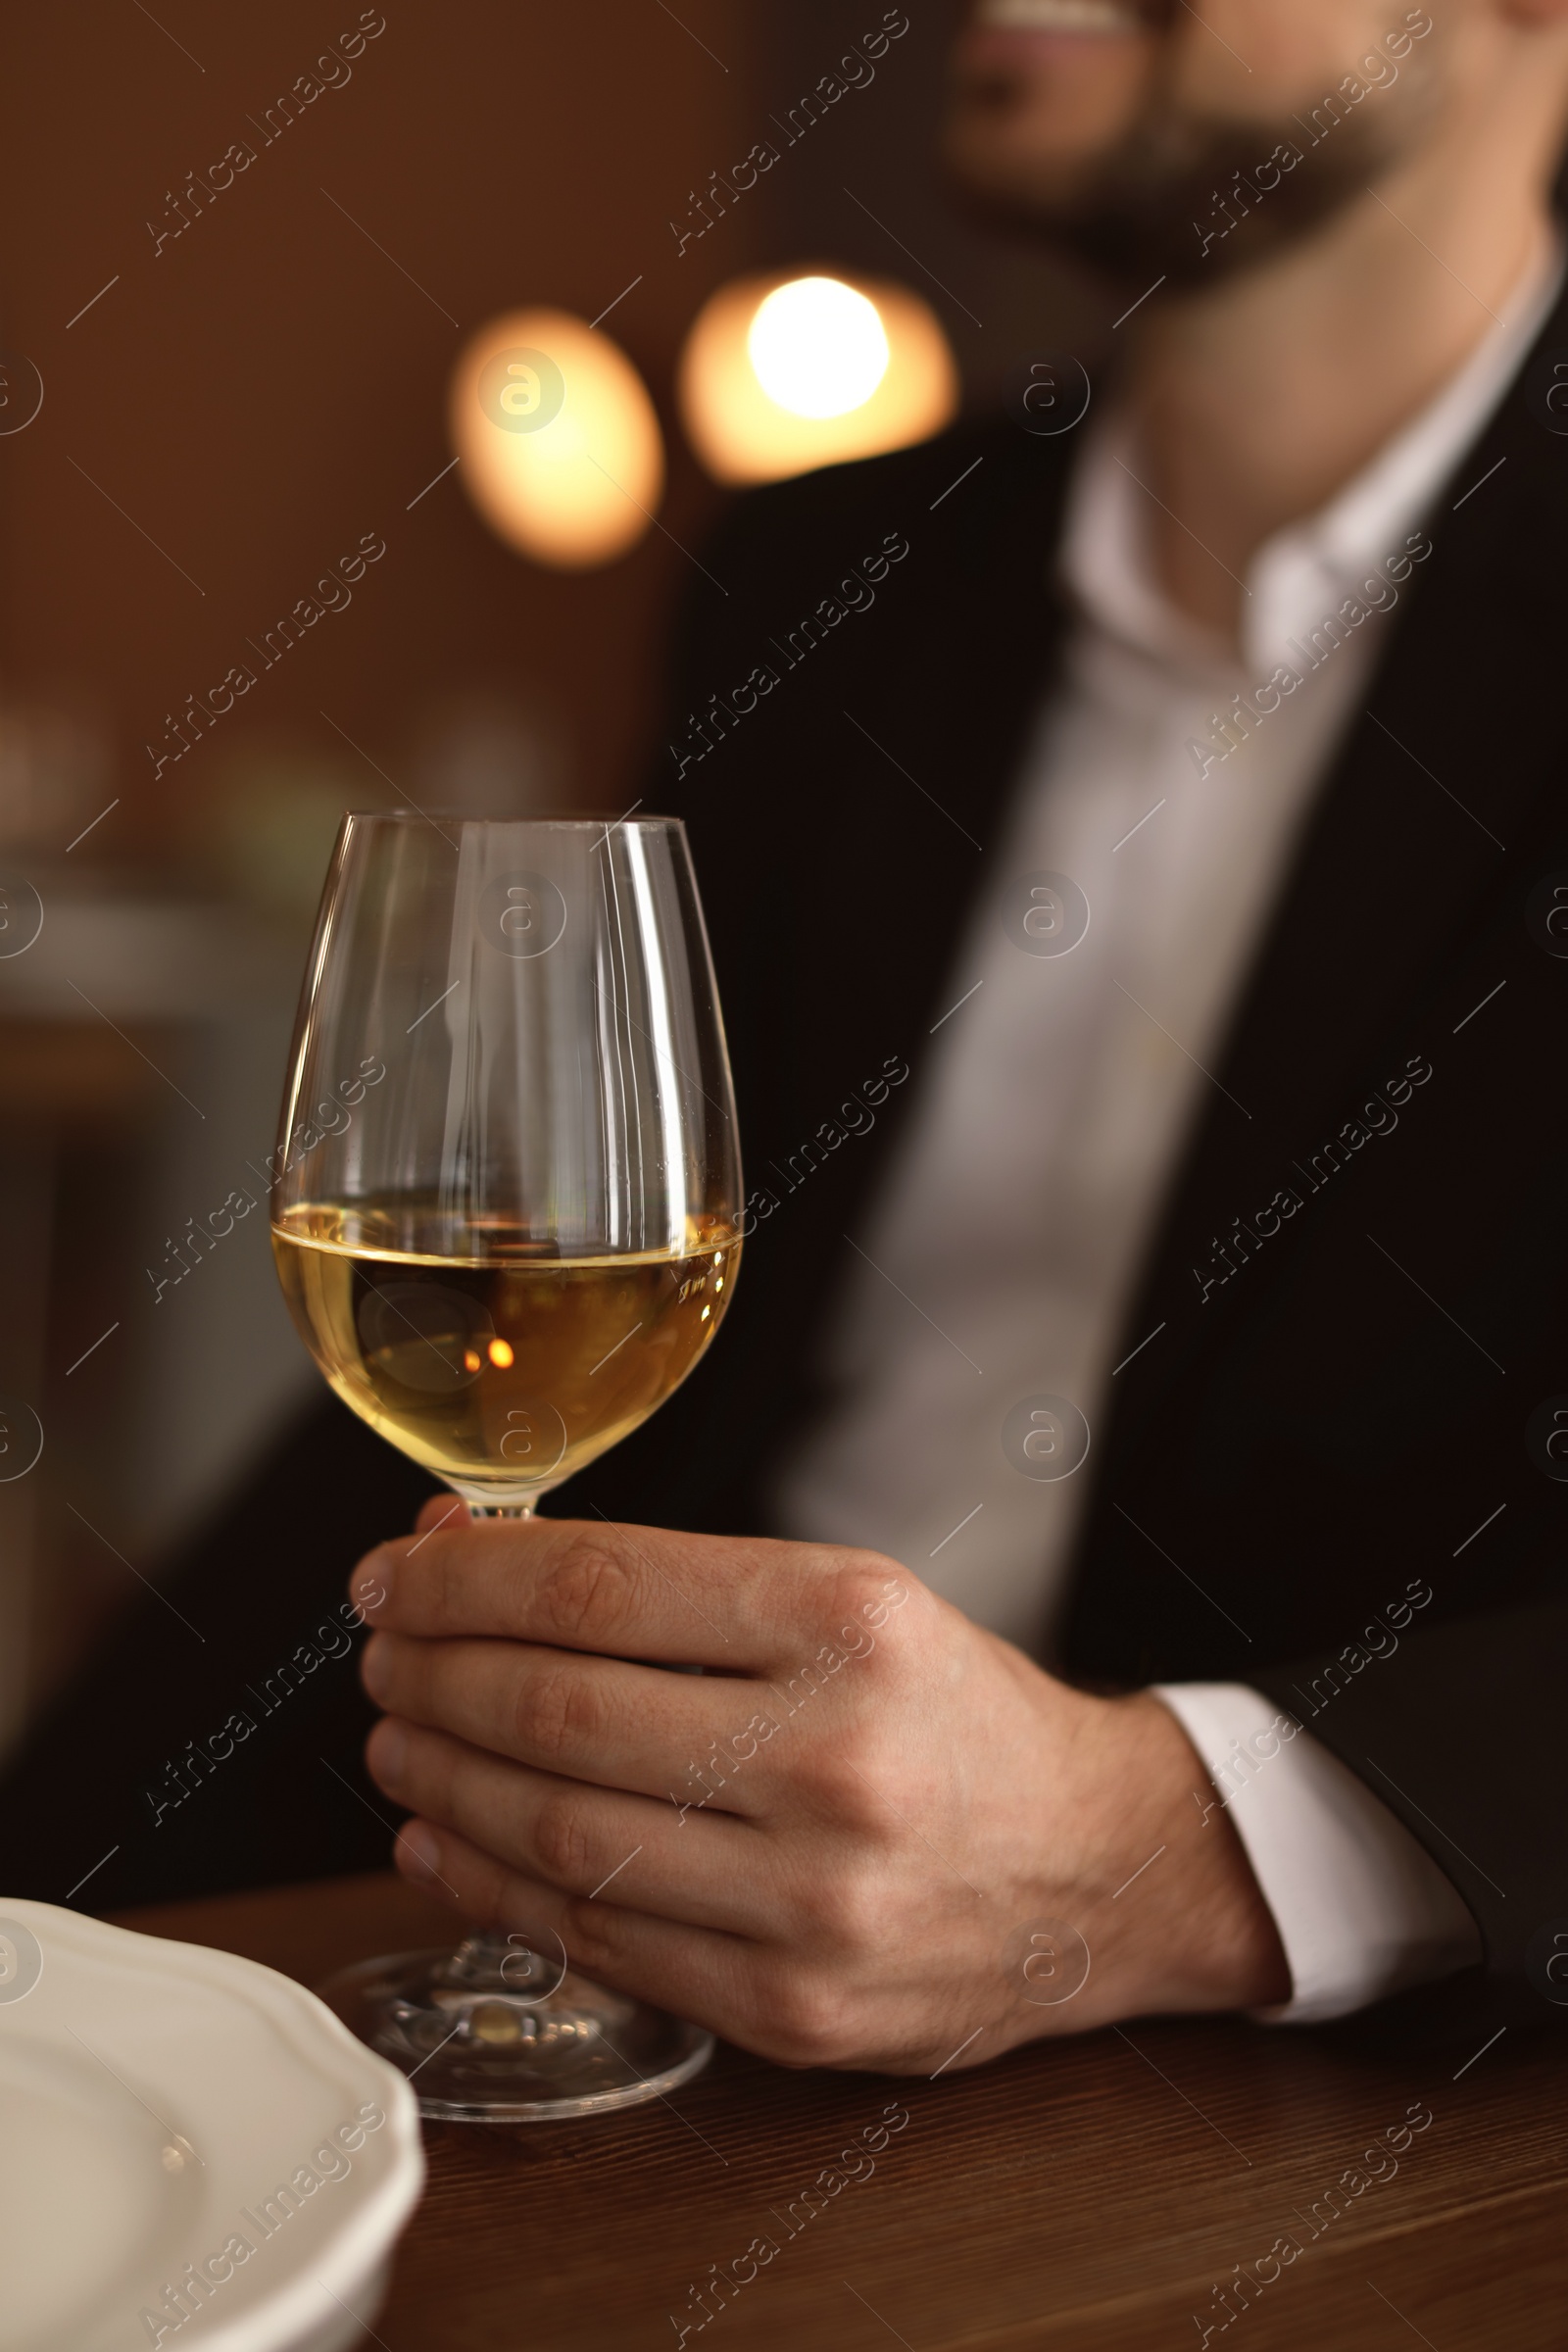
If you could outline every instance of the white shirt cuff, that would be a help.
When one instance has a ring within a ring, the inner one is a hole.
[[[1152,1690],[1182,1725],[1209,1772],[1214,1793],[1203,1804],[1229,1813],[1280,1935],[1292,1977],[1293,1997],[1283,2006],[1256,2013],[1264,2022],[1309,2024],[1344,2016],[1400,1989],[1453,1973],[1483,1958],[1477,1923],[1445,1874],[1385,1804],[1327,1748],[1255,1690],[1238,1684],[1182,1684]]]

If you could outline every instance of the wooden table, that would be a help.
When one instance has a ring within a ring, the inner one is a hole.
[[[405,2238],[373,2340],[398,2352],[628,2352],[686,2344],[737,2352],[877,2352],[897,2341],[911,2351],[1152,2352],[1208,2343],[1266,2352],[1560,2352],[1568,2343],[1568,2039],[1514,2027],[1477,2057],[1478,2032],[1454,2023],[1440,1999],[1423,2017],[1287,2033],[1236,2022],[1153,2023],[1033,2046],[987,2068],[919,2081],[782,2072],[728,2048],[671,2100],[590,2121],[532,2127],[428,2126],[429,2186]],[[308,1983],[348,1959],[449,1938],[451,1918],[388,1875],[280,1889],[136,1913],[124,1925],[246,1954]],[[804,2194],[890,2107],[907,2116],[879,2153],[841,2166],[832,2195]],[[1362,2153],[1413,2107],[1432,2116],[1400,2155],[1366,2161]],[[738,2267],[745,2283],[705,2298],[692,2291]],[[1231,2320],[1216,2296],[1242,2265],[1253,2283],[1230,2293]],[[760,2268],[746,2250],[759,2238],[778,2248]],[[1299,2248],[1285,2263],[1269,2250],[1291,2231]]]

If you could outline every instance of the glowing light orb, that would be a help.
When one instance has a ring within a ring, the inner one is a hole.
[[[818,466],[908,446],[941,430],[957,412],[957,369],[942,327],[922,298],[896,281],[841,278],[798,271],[737,278],[710,298],[692,326],[679,363],[678,397],[687,433],[703,465],[718,481],[737,484],[784,478]]]
[[[779,286],[760,303],[748,334],[748,354],[762,388],[776,404],[798,416],[821,418],[843,416],[864,405],[882,381],[891,359],[888,341],[875,304],[838,278],[809,275]]]
[[[559,569],[587,569],[612,562],[634,547],[650,530],[665,485],[663,442],[654,407],[638,369],[609,335],[566,313],[540,309],[514,312],[492,320],[469,341],[454,368],[449,400],[450,428],[464,489],[487,524],[506,542],[536,561]]]

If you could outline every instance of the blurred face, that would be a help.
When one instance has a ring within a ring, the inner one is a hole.
[[[970,0],[955,56],[943,159],[967,207],[995,224],[1039,233],[1111,274],[1144,282],[1164,270],[1174,290],[1254,263],[1317,225],[1421,142],[1438,105],[1447,46],[1425,8],[1397,0],[1198,0],[1197,12],[1183,0]],[[1473,15],[1480,0],[1440,0],[1445,20]]]

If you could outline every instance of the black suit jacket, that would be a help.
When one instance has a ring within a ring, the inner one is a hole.
[[[1475,1999],[1551,2015],[1546,1961],[1568,1945],[1568,1776],[1562,1735],[1568,1661],[1567,1491],[1548,1439],[1565,1366],[1564,946],[1546,922],[1551,876],[1568,870],[1562,672],[1568,442],[1550,431],[1541,386],[1568,327],[1559,312],[1505,404],[1430,511],[1431,552],[1385,619],[1375,682],[1327,774],[1163,1206],[1117,1357],[1157,1332],[1119,1375],[1086,1472],[1094,1481],[1059,1654],[1066,1672],[1105,1685],[1214,1677],[1256,1684],[1368,1782],[1460,1887],[1486,1941]],[[973,898],[1004,840],[1025,734],[1051,682],[1064,629],[1052,563],[1075,438],[1038,439],[1004,423],[755,494],[738,506],[695,585],[677,654],[669,744],[646,801],[688,817],[730,1037],[755,1223],[734,1308],[710,1357],[653,1423],[563,1492],[558,1510],[712,1530],[767,1531],[778,1465],[795,1433],[824,1407],[823,1334],[919,1086],[934,1025],[970,984],[958,949]],[[77,1900],[108,1901],[354,1865],[384,1852],[386,1804],[359,1776],[355,1748],[368,1718],[346,1661],[331,1661],[155,1827],[143,1783],[221,1716],[220,1690],[252,1678],[333,1600],[355,1549],[401,1525],[425,1481],[326,1403],[190,1554],[173,1595],[221,1643],[221,1662],[192,1660],[155,1607],[32,1740],[0,1816],[0,1881],[55,1898],[118,1833],[121,1851]],[[871,1132],[830,1144],[841,1102],[906,1063]],[[124,1784],[118,1811],[104,1796],[104,1741]]]

